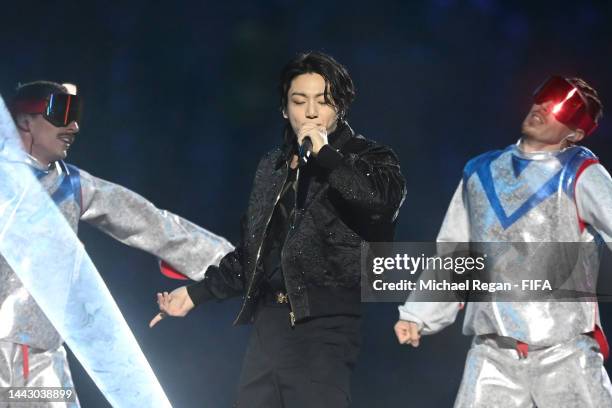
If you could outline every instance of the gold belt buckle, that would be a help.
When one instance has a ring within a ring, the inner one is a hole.
[[[281,292],[278,292],[276,295],[276,303],[281,304],[287,304],[288,302],[288,297],[285,293]]]

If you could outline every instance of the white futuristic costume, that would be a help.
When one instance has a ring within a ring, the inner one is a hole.
[[[209,265],[218,263],[222,257],[234,248],[228,241],[173,214],[157,208],[141,196],[123,187],[97,178],[75,167],[60,161],[53,163],[48,169],[41,166],[31,157],[30,166],[76,234],[79,220],[86,221],[124,244],[143,250],[154,255],[170,265],[175,270],[194,280],[201,280]],[[64,348],[62,338],[30,295],[4,258],[0,254],[0,387],[72,387],[72,382]],[[34,404],[26,406],[65,407],[66,403],[47,403],[39,405]],[[79,406],[78,402],[69,406]]]
[[[455,407],[612,407],[612,386],[602,363],[608,347],[600,327],[597,301],[574,301],[476,302],[466,303],[463,333],[476,336],[467,358],[461,386],[455,403]],[[463,177],[453,197],[438,236],[438,242],[573,242],[594,244],[580,246],[586,281],[596,283],[599,263],[597,244],[605,243],[612,248],[612,178],[590,151],[582,147],[570,147],[557,152],[524,153],[518,144],[478,156],[466,165]],[[417,323],[423,334],[433,334],[454,322],[462,302],[420,302],[412,295],[400,309],[400,319]],[[529,263],[550,271],[550,259],[532,259]],[[506,274],[520,273],[509,264]]]

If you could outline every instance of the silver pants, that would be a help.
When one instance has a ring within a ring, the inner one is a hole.
[[[595,408],[612,407],[612,387],[608,376],[603,365],[603,360],[598,343],[589,335],[580,335],[572,340],[555,346],[533,350],[524,358],[519,357],[514,340],[497,336],[476,336],[468,354],[461,384],[455,404],[455,408],[534,408]]]
[[[52,350],[44,350],[28,348],[26,361],[24,358],[24,351],[22,345],[14,343],[0,341],[0,387],[56,387],[71,388],[74,393],[74,388],[64,346]],[[0,393],[0,407],[39,408],[79,408],[78,398],[74,403],[56,402],[32,402],[28,403],[22,402],[12,404],[8,402],[8,395]],[[29,368],[26,374],[25,360]]]

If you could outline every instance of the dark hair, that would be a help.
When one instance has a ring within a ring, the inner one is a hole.
[[[49,81],[39,80],[23,84],[19,84],[11,98],[9,104],[9,108],[14,116],[19,113],[14,111],[15,104],[22,101],[41,100],[45,99],[53,93],[68,93],[68,90],[62,85],[58,83]]]
[[[316,73],[320,75],[325,79],[326,87],[324,96],[325,102],[335,107],[338,113],[339,121],[345,118],[351,104],[355,97],[355,89],[351,78],[346,68],[330,56],[321,52],[313,51],[299,54],[293,59],[286,64],[281,73],[279,85],[280,101],[280,107],[282,111],[286,109],[288,101],[287,95],[293,79],[300,75],[310,73]]]
[[[603,115],[603,106],[599,98],[596,90],[587,83],[587,82],[580,78],[574,77],[576,78],[568,78],[568,81],[577,88],[580,92],[587,100],[587,110],[589,114],[595,122],[599,121]]]

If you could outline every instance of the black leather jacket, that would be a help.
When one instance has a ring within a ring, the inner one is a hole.
[[[295,215],[281,253],[281,263],[291,310],[291,317],[295,320],[324,315],[360,313],[360,280],[361,244],[370,241],[392,241],[397,214],[405,196],[405,181],[400,171],[398,159],[391,149],[354,134],[348,124],[342,123],[329,137],[329,145],[321,149],[315,160],[299,170]],[[275,206],[288,174],[289,162],[294,150],[287,147],[274,149],[262,158],[257,169],[246,215],[243,219],[241,240],[234,251],[226,255],[218,266],[209,267],[202,281],[188,287],[188,293],[196,305],[211,299],[222,299],[242,295],[244,300],[235,324],[247,323],[251,321],[260,291],[263,274],[260,264],[261,250]]]

